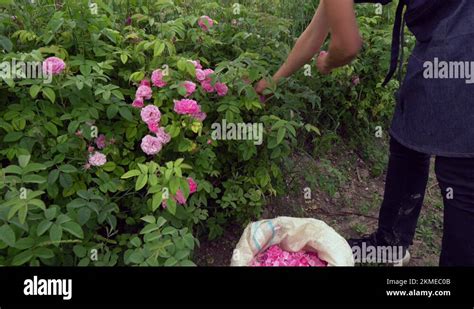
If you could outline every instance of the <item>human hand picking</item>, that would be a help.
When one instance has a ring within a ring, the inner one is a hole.
[[[328,57],[329,53],[325,51],[321,51],[318,56],[316,65],[319,72],[324,75],[328,75],[330,74],[332,70],[329,66],[327,62]]]

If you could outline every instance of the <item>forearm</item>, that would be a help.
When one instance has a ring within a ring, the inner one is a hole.
[[[283,77],[289,77],[302,67],[305,64],[311,61],[315,54],[319,52],[329,33],[329,27],[324,6],[324,2],[321,2],[311,23],[301,36],[300,36],[285,62],[275,74],[273,78],[276,81]]]
[[[362,45],[362,40],[358,28],[353,7],[353,2],[349,0],[323,0],[326,4],[327,14],[329,22],[329,25],[332,36],[328,51],[327,62],[328,67],[333,68],[341,67],[348,64],[357,57],[357,55]]]

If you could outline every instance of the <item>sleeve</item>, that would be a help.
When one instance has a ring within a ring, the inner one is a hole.
[[[357,4],[369,3],[378,4],[376,3],[384,5],[388,4],[393,1],[391,0],[355,0],[353,1]]]

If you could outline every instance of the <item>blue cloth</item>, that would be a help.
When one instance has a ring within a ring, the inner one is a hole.
[[[474,94],[474,84],[469,84],[469,78],[453,78],[456,74],[461,75],[459,70],[463,70],[466,75],[474,74],[474,0],[400,0],[393,35],[392,58],[391,69],[386,82],[392,77],[398,63],[400,47],[403,43],[403,25],[402,16],[417,40],[416,45],[408,62],[407,72],[397,96],[397,103],[390,133],[398,142],[415,151],[438,156],[465,158],[474,157],[474,103],[471,98]],[[440,65],[443,61],[452,68],[446,74],[454,74],[447,78],[439,78],[443,73]],[[378,3],[387,4],[391,0],[355,0],[356,3]],[[432,75],[427,74],[427,66],[433,67]],[[406,6],[406,10],[403,16],[403,10]],[[457,66],[463,61],[463,66]]]

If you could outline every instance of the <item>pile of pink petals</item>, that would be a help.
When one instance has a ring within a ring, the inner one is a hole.
[[[258,254],[252,261],[250,266],[254,266],[271,267],[275,266],[280,267],[326,267],[328,263],[320,259],[317,253],[301,251],[297,252],[290,252],[282,250],[278,245],[273,245],[263,252]]]

